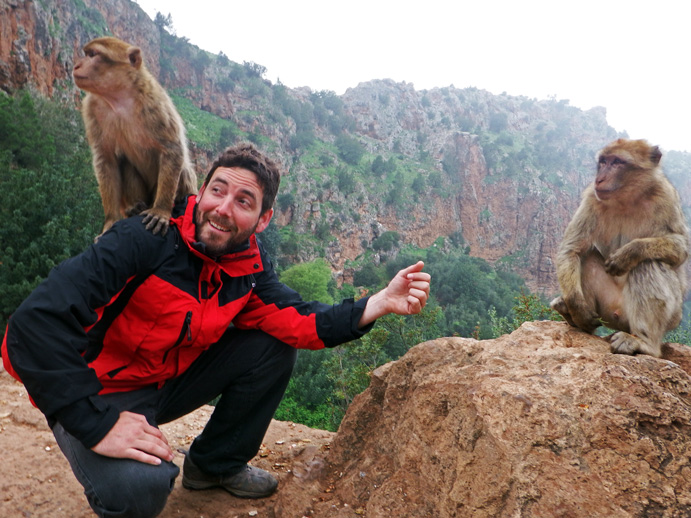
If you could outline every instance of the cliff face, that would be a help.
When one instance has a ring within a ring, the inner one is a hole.
[[[548,293],[557,289],[553,260],[563,231],[580,201],[580,193],[592,179],[596,151],[617,135],[606,123],[604,108],[584,112],[561,103],[495,95],[479,90],[446,88],[417,93],[411,85],[382,81],[372,81],[345,92],[344,102],[357,122],[357,131],[372,138],[377,151],[397,148],[411,156],[417,153],[422,141],[425,149],[444,169],[457,194],[438,217],[454,219],[473,255],[492,261],[505,260],[524,277],[531,289]],[[530,159],[540,155],[542,144],[551,163],[537,164]]]
[[[299,232],[314,232],[320,221],[340,222],[329,230],[333,238],[325,254],[335,270],[342,271],[385,231],[398,231],[402,242],[427,248],[441,236],[461,234],[472,255],[504,264],[525,278],[530,289],[550,295],[558,290],[553,259],[564,229],[577,206],[582,189],[591,181],[596,150],[618,136],[607,124],[604,108],[581,111],[565,103],[491,94],[477,89],[438,88],[417,92],[411,84],[380,80],[359,84],[337,99],[348,134],[358,139],[372,155],[425,166],[419,170],[423,178],[438,175],[438,188],[425,187],[411,193],[405,212],[383,203],[381,193],[374,193],[370,184],[357,185],[352,193],[341,192],[337,186],[315,183],[312,166],[290,145],[305,123],[294,113],[297,106],[316,120],[318,111],[334,115],[315,103],[320,94],[305,88],[280,90],[294,112],[279,109],[279,88],[261,79],[261,72],[247,84],[231,79],[240,66],[209,55],[179,38],[163,37],[157,25],[131,0],[87,0],[79,2],[0,0],[0,87],[9,93],[26,86],[54,99],[79,105],[80,93],[71,80],[71,68],[84,43],[103,34],[112,34],[142,47],[147,65],[166,87],[191,100],[196,107],[233,122],[242,132],[261,137],[286,170],[281,191],[295,193],[295,201],[276,215],[278,224],[291,225]],[[327,123],[315,122],[309,130],[319,141],[333,145],[335,137]],[[190,144],[198,172],[203,173],[215,153]],[[679,190],[687,193],[691,184],[684,174],[674,176]],[[316,251],[303,251],[301,259],[312,259]]]

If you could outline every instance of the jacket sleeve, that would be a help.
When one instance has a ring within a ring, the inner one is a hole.
[[[362,337],[373,327],[373,323],[359,329],[359,321],[369,298],[363,298],[357,301],[348,298],[339,304],[331,305],[315,302],[307,302],[302,300],[299,294],[279,281],[272,264],[265,252],[260,246],[264,272],[255,275],[255,286],[249,301],[233,322],[235,326],[242,329],[257,328],[296,348],[318,349],[335,346]]]
[[[88,344],[87,329],[96,323],[103,308],[116,298],[130,280],[152,269],[166,240],[145,230],[139,218],[131,218],[116,224],[93,245],[79,255],[65,261],[53,269],[48,276],[19,307],[9,319],[6,335],[7,359],[24,384],[35,405],[46,415],[50,422],[56,420],[89,449],[100,441],[118,420],[119,412],[107,404],[98,394],[102,387],[94,371],[88,367],[85,357]]]

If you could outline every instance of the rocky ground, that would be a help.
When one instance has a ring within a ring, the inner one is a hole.
[[[74,477],[41,413],[31,405],[24,387],[0,368],[0,450],[2,457],[0,472],[0,518],[89,518],[95,516],[88,505],[79,484]],[[269,429],[260,452],[253,464],[274,473],[279,480],[279,493],[267,499],[252,500],[236,498],[222,490],[190,491],[182,488],[179,476],[168,504],[160,518],[199,518],[276,517],[275,502],[288,486],[297,486],[309,476],[311,468],[323,466],[320,456],[328,449],[334,433],[316,430],[294,423],[274,421]],[[200,432],[211,411],[211,407],[205,407],[162,428],[173,448],[179,450],[187,449],[196,434]],[[175,463],[182,467],[183,455],[177,452]],[[282,494],[281,499],[285,506],[286,495]]]

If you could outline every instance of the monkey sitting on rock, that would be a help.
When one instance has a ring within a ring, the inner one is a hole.
[[[602,149],[598,155],[597,174],[593,183],[584,190],[581,204],[567,228],[559,249],[556,264],[562,295],[551,301],[551,307],[562,315],[568,323],[590,333],[602,325],[617,331],[608,338],[612,352],[632,355],[639,352],[660,358],[664,334],[677,327],[681,321],[686,283],[685,264],[689,254],[689,237],[678,193],[664,175],[660,167],[661,152],[657,146],[651,146],[644,140],[618,139]]]
[[[82,113],[105,214],[104,233],[121,217],[144,213],[144,222],[153,233],[166,234],[174,202],[197,192],[196,176],[189,159],[184,124],[169,96],[144,65],[140,49],[116,38],[104,37],[92,40],[84,46],[85,56],[77,60],[73,70],[73,75],[76,85],[87,93],[83,102]]]

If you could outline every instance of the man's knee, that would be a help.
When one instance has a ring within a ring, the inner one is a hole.
[[[244,351],[256,357],[257,363],[262,364],[271,363],[273,367],[280,370],[292,372],[297,356],[297,350],[274,337],[260,330],[248,330],[244,331],[238,331],[233,335],[231,339],[236,345],[238,350]]]
[[[161,513],[174,486],[175,479],[179,473],[179,468],[173,463],[164,462],[157,466],[131,461],[124,460],[123,463],[128,465],[126,469],[122,470],[114,476],[109,476],[104,472],[104,483],[86,491],[86,495],[93,510],[100,516],[104,518],[114,517],[125,518],[152,518]]]

